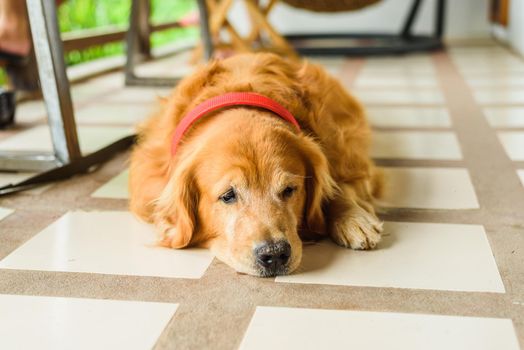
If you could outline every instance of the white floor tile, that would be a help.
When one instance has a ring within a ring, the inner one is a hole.
[[[392,349],[415,350],[421,349],[432,350],[462,350],[466,349],[487,350],[518,350],[519,346],[511,319],[482,318],[435,315],[332,310],[267,307],[258,306],[256,310],[239,349],[275,349],[354,349],[365,350]]]
[[[125,170],[105,184],[92,193],[92,197],[100,198],[104,198],[125,199],[129,198],[128,185],[128,180],[129,174],[128,170]]]
[[[78,124],[111,124],[134,125],[150,116],[155,108],[153,103],[136,104],[114,103],[109,104],[107,103],[97,103],[78,110],[76,114]]]
[[[424,64],[428,65],[432,63],[431,57],[425,54],[413,53],[407,56],[370,56],[366,58],[366,66],[381,65],[388,65],[411,64]]]
[[[49,127],[47,126],[38,126],[10,137],[4,140],[0,141],[0,150],[19,151],[33,151],[52,152],[53,150]],[[102,127],[88,126],[82,126],[78,128],[78,135],[81,149],[84,154],[93,152],[123,137],[133,134],[135,130],[131,127],[112,127],[106,126]]]
[[[475,87],[483,88],[490,87],[506,87],[506,88],[514,86],[517,87],[524,87],[524,74],[520,75],[503,76],[499,76],[479,77],[481,76],[466,78],[467,82],[470,86]]]
[[[435,75],[435,69],[432,64],[428,63],[407,63],[403,64],[397,61],[397,62],[390,64],[385,64],[382,62],[378,62],[374,64],[369,62],[365,64],[361,71],[362,74],[398,73],[401,74],[408,73],[408,74],[431,75]]]
[[[460,72],[464,74],[478,74],[491,73],[496,74],[500,72],[503,72],[515,74],[520,74],[524,73],[524,64],[509,64],[501,60],[497,60],[500,62],[500,66],[493,62],[491,64],[487,63],[469,64],[463,64],[459,66]]]
[[[14,212],[14,210],[12,209],[0,207],[0,221],[2,220]]]
[[[439,90],[431,90],[427,89],[421,90],[394,90],[388,89],[380,90],[376,89],[372,90],[364,89],[354,89],[352,92],[365,103],[382,104],[412,104],[416,105],[421,104],[441,104],[445,101]]]
[[[87,299],[52,297],[8,295],[0,295],[0,349],[40,349],[44,350],[75,349],[149,349],[154,346],[158,338],[176,311],[178,304],[165,303]]]
[[[494,107],[492,108],[484,108],[484,113],[488,121],[492,127],[524,127],[524,107]]]
[[[524,104],[524,88],[515,89],[517,88],[509,88],[501,89],[492,88],[488,89],[478,89],[473,93],[477,101],[482,104],[496,104],[500,103],[505,104]]]
[[[444,108],[435,108],[421,107],[417,108],[411,107],[382,107],[375,106],[366,108],[367,115],[372,125],[378,127],[451,127],[451,121],[448,111]]]
[[[368,71],[361,70],[358,75],[358,78],[367,79],[376,79],[399,80],[409,81],[412,79],[418,80],[421,79],[426,79],[438,82],[438,80],[435,74],[431,72],[425,72],[425,73],[405,71],[406,72],[394,71],[374,71],[366,70]]]
[[[504,288],[483,227],[474,225],[386,222],[384,228],[384,236],[376,251],[353,251],[338,246],[328,241],[305,247],[303,262],[298,272],[288,276],[280,276],[275,279],[278,282],[402,288],[505,293]]]
[[[452,160],[463,159],[458,141],[453,132],[438,132],[386,131],[375,131],[373,135],[373,141],[371,151],[372,157],[377,158],[425,159],[443,159]]]
[[[169,77],[181,77],[186,76],[194,72],[197,67],[191,64],[191,50],[189,50],[184,53],[164,59],[156,60],[139,64],[136,68],[136,72],[137,76],[155,76],[164,78]]]
[[[388,167],[383,168],[386,180],[386,194],[384,200],[380,201],[380,205],[386,207],[412,208],[429,209],[474,209],[479,207],[476,195],[467,169],[457,168],[426,168]]]
[[[519,161],[524,160],[524,132],[516,132],[510,131],[512,132],[499,132],[498,135],[499,139],[503,146],[507,154],[512,160]]]
[[[214,258],[206,249],[191,249],[175,250],[155,246],[155,234],[152,226],[140,222],[128,212],[69,212],[56,221],[9,255],[0,262],[0,268],[32,270],[78,272],[180,278],[200,278]]]
[[[374,76],[366,75],[359,75],[356,80],[354,86],[357,88],[384,87],[407,88],[431,88],[438,87],[438,83],[437,79],[430,76],[422,76],[410,78],[396,77]]]
[[[521,181],[523,186],[524,186],[524,169],[520,170],[517,170],[517,173]]]
[[[123,73],[115,73],[91,79],[84,83],[77,84],[73,84],[71,93],[72,97],[75,102],[83,102],[87,100],[103,97],[105,93],[113,93],[117,91],[125,86],[124,77]]]
[[[17,104],[16,108],[15,121],[18,123],[33,123],[39,121],[44,121],[47,115],[46,106],[42,100],[36,100],[32,101],[25,101]]]
[[[323,66],[326,71],[335,77],[339,77],[342,67],[346,60],[345,58],[341,57],[323,56],[318,57],[314,57],[308,58],[308,61]]]
[[[364,68],[374,68],[386,70],[413,70],[417,71],[424,70],[434,70],[432,59],[428,56],[424,56],[419,56],[391,57],[370,57],[366,58]]]
[[[162,98],[169,96],[171,89],[159,88],[148,88],[128,87],[108,96],[104,98],[104,102],[119,103],[141,103],[152,104],[157,103]]]
[[[36,173],[14,172],[0,172],[0,187],[2,187],[11,184],[15,184],[21,182],[30,178],[31,177],[36,175]],[[24,193],[28,193],[36,195],[44,193],[48,189],[54,185],[49,184],[47,185],[43,185],[33,188],[24,191]]]

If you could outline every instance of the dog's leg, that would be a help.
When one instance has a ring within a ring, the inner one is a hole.
[[[340,191],[334,199],[329,203],[328,214],[328,226],[330,235],[334,242],[345,247],[355,249],[374,249],[381,239],[382,223],[377,217],[372,202],[372,197],[368,181],[359,181],[358,183],[350,184],[344,183],[339,185]]]

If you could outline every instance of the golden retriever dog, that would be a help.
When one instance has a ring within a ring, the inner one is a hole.
[[[133,213],[156,226],[162,245],[174,248],[194,246],[207,247],[221,260],[242,273],[266,277],[291,273],[299,266],[302,255],[302,241],[328,235],[340,246],[356,249],[372,249],[379,243],[382,224],[375,214],[373,199],[381,194],[382,179],[368,155],[370,130],[362,107],[338,82],[320,67],[305,61],[288,60],[269,53],[239,55],[211,63],[185,79],[164,102],[161,110],[141,125],[138,142],[132,153],[130,169],[130,208]],[[252,92],[265,96],[281,105],[295,117],[300,129],[266,109],[242,105],[234,105],[209,113],[188,128],[173,154],[172,150],[173,134],[184,117],[197,106],[212,98],[231,92]]]

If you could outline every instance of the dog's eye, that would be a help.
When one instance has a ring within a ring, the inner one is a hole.
[[[294,193],[296,191],[296,187],[287,186],[281,193],[281,197],[284,199],[287,199],[291,197]]]
[[[227,204],[231,204],[235,202],[236,202],[237,198],[234,189],[230,189],[225,193],[218,198],[223,202]]]

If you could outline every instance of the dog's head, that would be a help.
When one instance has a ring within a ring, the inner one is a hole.
[[[329,173],[327,160],[317,143],[307,136],[298,133],[269,112],[246,108],[233,108],[212,117],[212,122],[204,121],[178,152],[176,162],[167,185],[155,203],[154,221],[161,229],[164,244],[176,248],[197,245],[209,247],[217,257],[240,272],[260,276],[272,276],[290,273],[298,267],[302,254],[302,243],[299,235],[311,233],[321,234],[325,231],[322,204],[325,198],[332,195],[334,185]]]

